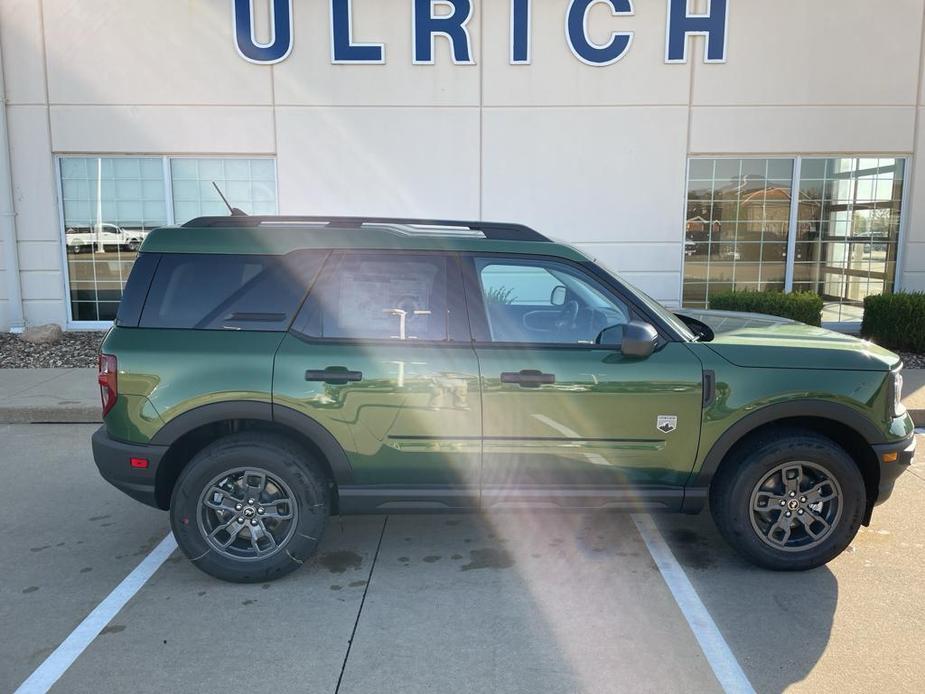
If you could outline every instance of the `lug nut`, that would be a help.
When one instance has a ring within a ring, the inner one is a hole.
[[[802,515],[804,514],[804,510],[800,509],[799,511],[798,509],[798,515]]]
[[[238,503],[240,504],[236,504],[235,508],[237,511],[241,511],[243,507],[242,504]]]
[[[791,497],[795,497],[796,495],[796,493],[792,491],[789,495]]]
[[[787,511],[785,515],[788,518],[792,516],[792,513],[789,511]]]
[[[242,517],[238,517],[237,520],[237,521],[239,524],[243,524],[245,521],[246,520]]]
[[[801,496],[800,499],[801,503],[805,503],[807,500],[805,496]]]
[[[259,523],[255,520],[251,520],[250,523],[250,525],[256,527],[258,524]]]
[[[259,515],[260,514],[264,514],[265,513],[265,509],[262,507],[258,507],[257,511]]]
[[[786,501],[782,500],[780,502],[780,506],[786,506]]]
[[[253,505],[255,501],[253,498],[249,498],[247,502],[249,505]]]

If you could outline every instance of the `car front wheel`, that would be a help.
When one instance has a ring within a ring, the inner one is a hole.
[[[807,570],[823,565],[839,555],[853,540],[860,526],[866,506],[866,493],[863,479],[856,463],[843,449],[830,439],[812,432],[789,430],[771,430],[740,447],[723,465],[711,487],[710,502],[713,517],[722,535],[742,555],[757,565],[774,570]]]
[[[199,452],[184,469],[174,489],[170,510],[171,524],[180,549],[198,568],[222,580],[246,583],[272,580],[293,571],[314,553],[325,528],[329,511],[329,497],[327,483],[317,464],[307,458],[306,452],[286,439],[267,434],[245,432],[220,439]]]

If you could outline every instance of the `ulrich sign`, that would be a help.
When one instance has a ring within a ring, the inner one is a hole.
[[[454,64],[474,64],[468,25],[473,13],[473,0],[410,0],[412,31],[412,63],[417,64],[434,64],[434,42],[439,35],[449,41]],[[728,0],[707,0],[707,11],[702,14],[691,13],[689,0],[667,0],[665,59],[666,63],[687,63],[689,37],[697,35],[706,37],[704,61],[710,63],[725,63],[728,28]],[[570,0],[564,18],[565,42],[576,58],[587,65],[600,67],[615,63],[628,54],[632,44],[634,32],[612,32],[608,43],[598,44],[591,39],[588,24],[590,9],[599,4],[608,6],[614,17],[634,15],[633,0]],[[261,42],[256,38],[253,0],[232,0],[235,42],[239,54],[248,61],[260,64],[279,63],[288,57],[293,47],[293,0],[271,0],[272,16],[269,42]],[[383,64],[385,60],[385,45],[381,43],[361,43],[354,41],[352,27],[352,0],[330,0],[329,18],[331,62],[335,64]],[[515,65],[531,64],[532,0],[510,0],[510,63]]]

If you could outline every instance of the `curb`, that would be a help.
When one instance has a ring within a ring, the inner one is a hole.
[[[71,423],[83,423],[98,424],[102,422],[100,410],[98,405],[86,405],[79,404],[70,406],[9,407],[0,407],[0,424],[48,424]]]

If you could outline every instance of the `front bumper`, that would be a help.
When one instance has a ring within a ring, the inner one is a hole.
[[[167,447],[127,443],[115,440],[109,437],[105,426],[101,426],[92,436],[92,445],[94,460],[102,477],[111,484],[133,498],[149,506],[161,508],[157,501],[156,492],[157,471],[160,463],[167,451]],[[133,467],[130,461],[134,458],[148,460],[148,466],[144,468]]]
[[[896,479],[911,466],[916,449],[916,438],[914,434],[907,439],[896,443],[876,445],[872,446],[878,460],[880,473],[878,496],[876,502],[877,506],[886,501],[891,496]],[[885,460],[892,460],[886,463]]]

